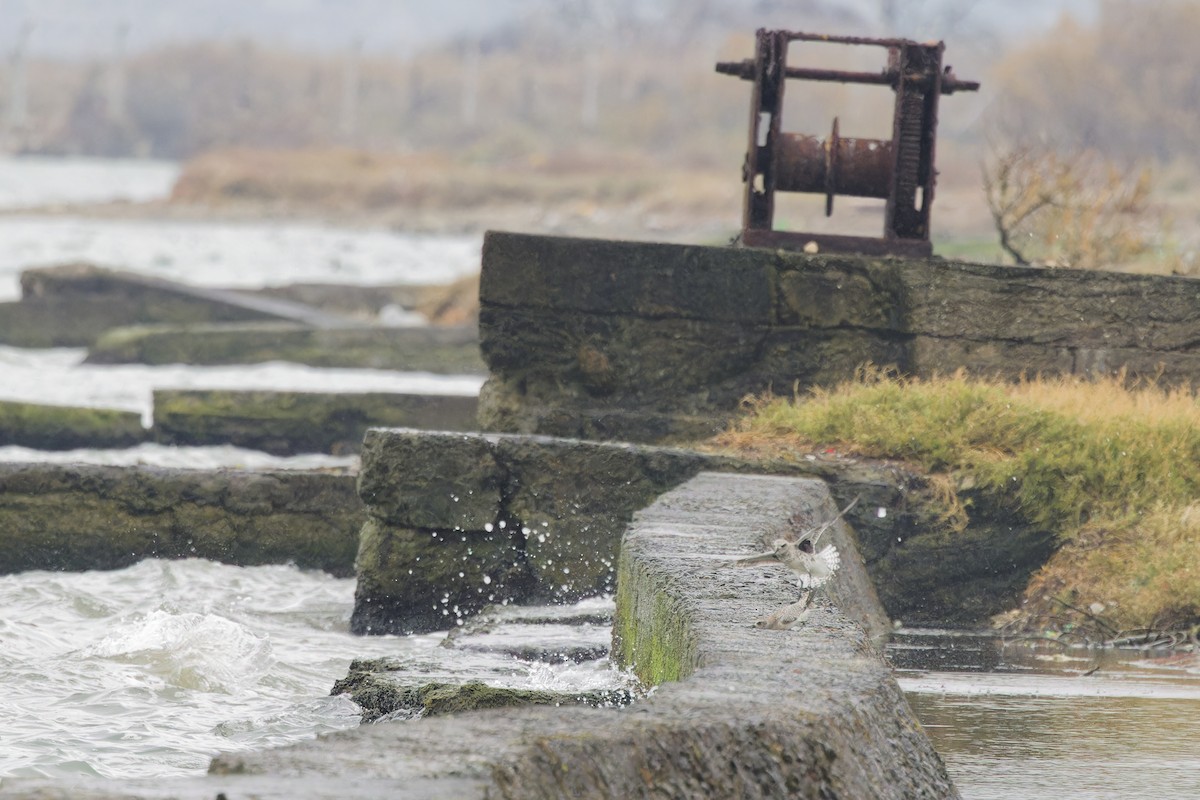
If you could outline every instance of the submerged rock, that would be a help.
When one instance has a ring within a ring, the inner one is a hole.
[[[561,692],[508,688],[489,686],[480,681],[471,681],[461,684],[434,682],[415,685],[403,683],[402,676],[389,675],[385,661],[353,662],[348,677],[335,683],[331,695],[346,694],[363,709],[363,722],[373,722],[385,717],[390,719],[439,716],[484,709],[536,706],[566,706],[615,707],[627,705],[633,700],[633,693],[624,689],[600,690],[584,692]]]

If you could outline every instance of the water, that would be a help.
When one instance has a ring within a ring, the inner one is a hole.
[[[143,202],[163,199],[168,196],[180,170],[176,162],[149,160],[120,160],[89,158],[0,157],[0,210],[27,209],[71,204],[121,202]]]
[[[148,220],[118,220],[17,214],[0,217],[0,301],[19,298],[19,273],[28,267],[86,260],[134,272],[206,286],[251,288],[300,282],[359,284],[445,283],[479,269],[480,236],[416,236],[383,230],[342,229],[308,224],[172,222]],[[360,369],[325,369],[282,363],[222,367],[114,365],[85,365],[82,349],[29,350],[0,346],[0,399],[136,411],[149,426],[153,389],[264,389],[304,391],[384,392],[476,395],[482,382],[478,376],[453,376]],[[0,159],[0,209],[35,207],[64,202],[161,199],[167,195],[179,168],[171,163],[85,159]],[[209,465],[215,457],[276,467],[280,464],[247,453],[207,451],[191,463]],[[48,460],[60,457],[17,448],[0,448],[2,460]],[[161,463],[179,459],[161,450],[140,448],[134,455],[138,463]],[[73,458],[104,463],[124,463],[124,455],[80,451]]]
[[[474,235],[415,235],[380,229],[352,229],[300,223],[265,223],[191,222],[20,214],[20,210],[59,204],[122,200],[145,201],[166,198],[178,173],[178,166],[169,162],[23,158],[0,160],[0,210],[16,211],[0,218],[0,301],[19,297],[19,273],[26,268],[80,260],[203,286],[234,288],[253,288],[299,282],[366,284],[445,283],[478,270],[481,237]]]
[[[897,667],[901,685],[966,800],[998,800],[1017,797],[1032,800],[1098,800],[1110,798],[1196,798],[1200,790],[1200,655],[1188,653],[1087,652],[1008,645],[994,638],[913,632],[901,635],[889,648],[889,656]]]
[[[491,684],[533,689],[619,688],[633,685],[629,677],[608,668],[607,661],[556,665],[518,660],[493,651],[444,647],[446,634],[400,637],[355,637],[347,633],[355,582],[284,566],[241,568],[208,562],[148,560],[119,571],[70,574],[35,572],[0,577],[0,642],[0,684],[6,688],[0,702],[0,778],[139,778],[202,775],[213,753],[274,747],[358,724],[360,709],[346,697],[329,697],[333,682],[346,675],[351,658],[389,656],[409,665],[415,679],[463,681],[477,677]],[[596,599],[575,608],[586,613],[611,613],[612,599]]]
[[[302,282],[366,285],[426,284],[446,283],[479,270],[481,240],[479,236],[406,234],[393,231],[342,229],[310,224],[193,222],[122,220],[64,217],[0,216],[0,301],[19,298],[19,273],[30,267],[82,261],[201,286],[248,289]]]
[[[442,394],[476,396],[484,379],[476,375],[437,375],[429,373],[363,369],[318,368],[283,362],[227,366],[164,365],[160,366],[83,364],[87,350],[72,348],[33,350],[0,345],[0,399],[47,404],[107,408],[139,412],[148,427],[152,414],[152,393],[154,389],[248,389],[326,392],[382,392]]]

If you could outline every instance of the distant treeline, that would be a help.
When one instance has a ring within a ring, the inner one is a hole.
[[[282,50],[250,42],[178,44],[111,63],[10,62],[0,83],[0,145],[11,151],[179,158],[221,148],[316,148],[332,146],[395,151],[437,149],[451,151],[470,161],[488,163],[567,150],[636,150],[678,165],[724,159],[742,149],[749,85],[713,72],[715,60],[737,60],[752,54],[752,32],[656,31],[629,27],[604,33],[520,27],[405,57],[347,52],[336,56]],[[1169,160],[1192,157],[1200,126],[1200,3],[1184,0],[1105,0],[1094,24],[1064,21],[1046,35],[1023,42],[989,70],[978,61],[982,50],[967,39],[949,40],[947,56],[959,75],[984,81],[979,98],[955,98],[947,104],[942,135],[1040,138],[1058,147],[1095,149],[1116,158]],[[809,84],[788,105],[788,129],[823,135],[835,113],[848,135],[888,136],[891,104],[877,89]],[[875,48],[859,48],[860,63],[819,56],[822,66],[877,69]],[[953,128],[952,114],[987,103],[988,113],[969,112],[970,125]]]
[[[1200,4],[1192,0],[1103,0],[1097,22],[1086,26],[1065,18],[1049,33],[1012,52],[994,70],[993,86],[988,87],[995,97],[987,123],[992,132],[1009,140],[1033,142],[1064,152],[1091,150],[1121,161],[1195,161],[1196,142],[1200,140],[1200,14]]]
[[[581,50],[564,42],[486,41],[454,45],[407,59],[345,53],[339,57],[275,49],[251,42],[182,44],[136,55],[118,64],[76,64],[33,61],[24,66],[24,102],[13,102],[15,81],[0,82],[0,125],[9,150],[42,153],[185,158],[200,152],[227,147],[305,148],[335,145],[369,149],[454,149],[470,159],[486,161],[553,150],[552,143],[595,143],[660,151],[676,161],[711,151],[712,137],[740,140],[745,125],[746,87],[712,72],[711,57],[654,48],[618,50],[610,45]],[[750,52],[749,36],[739,57]]]

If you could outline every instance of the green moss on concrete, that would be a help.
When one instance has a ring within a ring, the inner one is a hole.
[[[366,430],[371,427],[409,427],[442,430],[473,430],[477,401],[475,397],[386,393],[312,393],[302,392],[195,390],[159,390],[154,393],[154,433],[157,440],[169,444],[205,445],[227,443],[278,454],[305,452],[358,452]]]
[[[199,557],[241,565],[292,563],[341,575],[352,575],[359,529],[365,516],[350,475],[174,470],[73,465],[0,464],[0,573],[33,569],[74,570],[118,568],[148,557]]]
[[[647,687],[686,678],[695,668],[695,638],[688,624],[689,615],[684,613],[678,601],[670,596],[656,583],[645,565],[638,562],[623,549],[619,563],[612,657],[620,667],[630,669]]]
[[[368,368],[453,373],[480,373],[486,371],[479,354],[478,338],[474,327],[352,328],[319,328],[283,322],[215,324],[185,326],[143,325],[119,328],[105,332],[89,350],[88,363],[205,364],[244,364],[280,360],[322,367]]]
[[[633,699],[628,690],[605,690],[574,693],[517,689],[490,686],[478,681],[469,681],[463,684],[435,682],[412,686],[398,683],[389,662],[385,659],[352,663],[349,675],[335,683],[330,695],[348,694],[363,710],[363,722],[370,722],[388,714],[407,712],[413,716],[432,717],[485,709],[537,706],[577,706],[608,707],[626,705]]]
[[[0,445],[10,444],[49,450],[60,450],[80,448],[120,448],[132,446],[148,439],[148,431],[143,427],[139,413],[114,410],[58,406],[6,401],[0,401]]]

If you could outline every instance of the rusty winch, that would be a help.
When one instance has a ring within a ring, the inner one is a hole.
[[[960,80],[942,62],[944,43],[825,35],[760,29],[757,33],[755,58],[742,61],[717,63],[716,71],[753,81],[748,149],[743,172],[745,195],[742,240],[745,245],[809,250],[926,256],[930,254],[929,224],[936,177],[934,162],[938,99],[943,94],[977,90],[980,83]],[[890,86],[895,95],[892,140],[842,137],[835,117],[829,139],[780,131],[785,83],[787,78]],[[886,199],[883,238],[777,231],[773,229],[776,191],[825,194],[827,216],[832,215],[834,197],[838,195]],[[886,47],[888,58],[886,67],[878,73],[790,67],[786,64],[789,43],[799,41]]]

